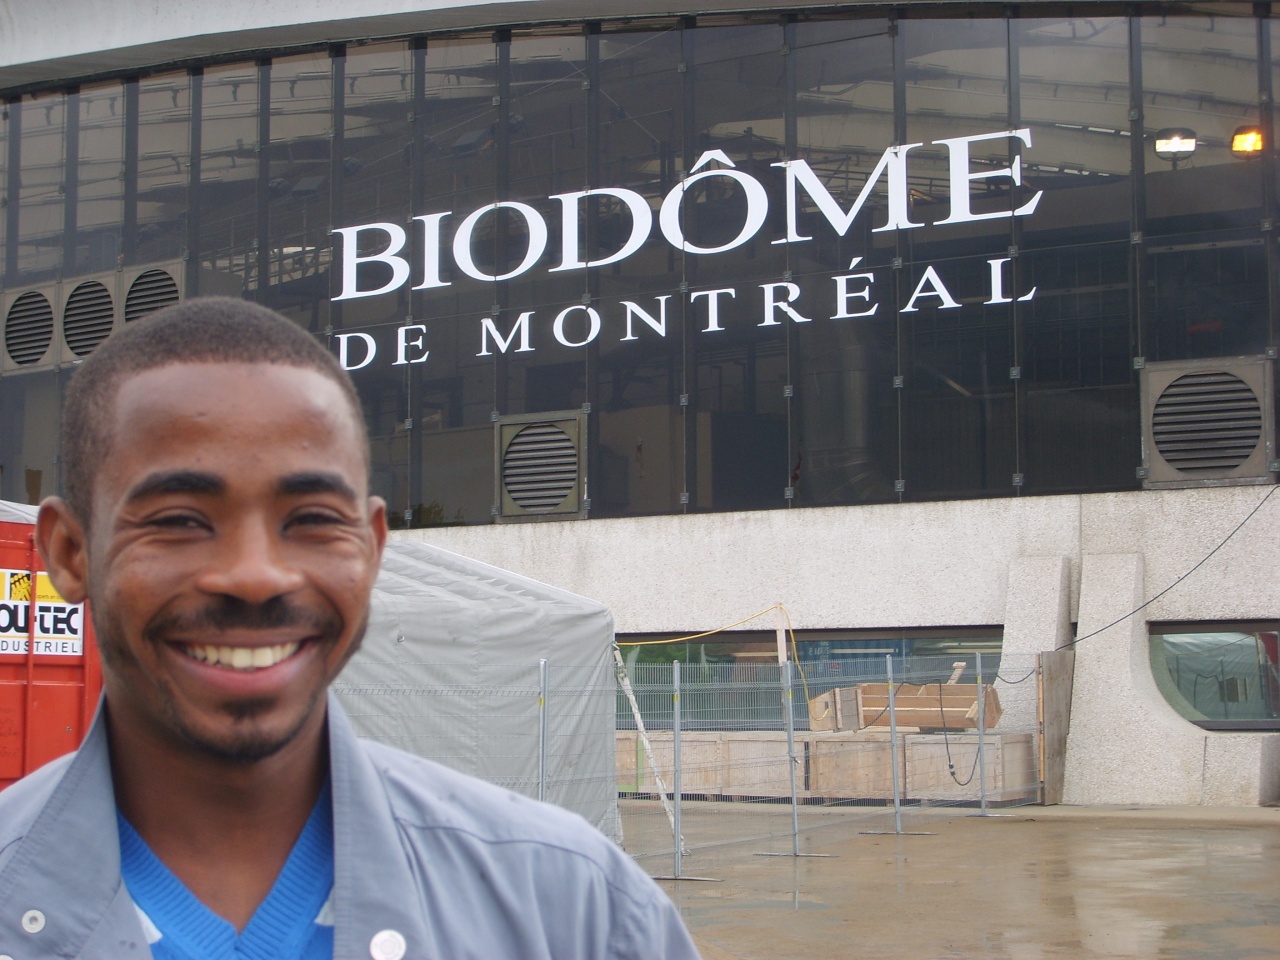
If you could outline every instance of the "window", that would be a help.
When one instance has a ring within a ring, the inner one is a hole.
[[[1280,652],[1280,623],[1256,624],[1171,624],[1151,627],[1150,646],[1151,665],[1158,688],[1179,714],[1206,730],[1280,730]]]

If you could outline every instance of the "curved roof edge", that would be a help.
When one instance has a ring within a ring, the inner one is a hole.
[[[361,0],[359,16],[352,16],[351,0],[222,0],[214,4],[203,0],[116,0],[111,4],[90,0],[0,0],[0,94],[11,97],[29,88],[68,85],[85,80],[167,68],[223,57],[248,57],[260,52],[341,42],[353,42],[437,32],[637,18],[785,10],[791,8],[834,9],[860,6],[887,7],[920,4],[936,7],[999,6],[962,0],[701,0],[631,0],[626,5],[588,0]],[[1075,0],[1073,7],[1118,6],[1117,0]],[[1024,0],[1024,7],[1059,0]]]
[[[117,0],[111,4],[84,0],[0,0],[0,90],[12,93],[25,88],[180,64],[205,59],[332,42],[355,41],[450,30],[639,17],[823,6],[810,0],[631,0],[624,7],[585,0],[366,0],[358,5],[360,16],[352,16],[351,0],[311,0],[303,5],[292,0],[172,0],[158,5],[147,0]],[[868,5],[872,0],[848,0],[835,6]]]

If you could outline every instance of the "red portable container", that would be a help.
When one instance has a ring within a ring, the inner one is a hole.
[[[101,691],[101,671],[92,628],[84,604],[68,604],[56,593],[44,571],[34,544],[34,525],[0,521],[0,790],[57,757],[76,749],[87,731]]]

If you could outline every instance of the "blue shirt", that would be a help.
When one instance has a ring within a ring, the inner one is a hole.
[[[203,905],[151,850],[124,817],[117,812],[122,878],[139,914],[154,960],[333,960],[333,922],[329,903],[334,881],[334,851],[331,794],[327,783],[271,890],[242,932]]]

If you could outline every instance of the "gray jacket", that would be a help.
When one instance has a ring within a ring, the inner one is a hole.
[[[388,930],[403,936],[405,960],[684,960],[698,955],[673,906],[664,893],[623,851],[576,815],[525,798],[391,748],[357,739],[341,707],[329,696],[329,726],[335,854],[334,960],[387,956]],[[54,957],[84,960],[146,960],[150,955],[138,915],[121,881],[115,809],[105,726],[101,710],[79,752],[47,766],[0,793],[0,960],[47,960]]]

